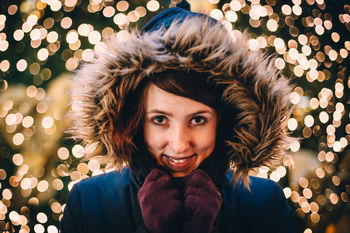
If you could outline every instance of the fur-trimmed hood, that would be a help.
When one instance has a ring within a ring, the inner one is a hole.
[[[288,135],[286,128],[291,110],[290,97],[291,87],[288,80],[278,73],[274,65],[273,59],[262,52],[249,50],[247,34],[243,33],[238,35],[226,30],[222,24],[197,14],[180,21],[175,20],[169,28],[162,28],[146,33],[130,32],[124,41],[113,39],[107,42],[107,52],[98,54],[94,60],[83,65],[74,78],[72,92],[72,110],[70,116],[72,120],[72,127],[70,131],[74,138],[82,140],[89,157],[97,156],[106,162],[115,165],[119,169],[127,162],[126,158],[117,153],[111,142],[111,132],[115,126],[113,116],[118,115],[125,105],[133,103],[125,103],[125,97],[134,91],[145,77],[170,69],[179,69],[210,73],[215,83],[223,88],[222,101],[237,111],[235,118],[236,123],[232,131],[232,139],[225,142],[230,148],[230,165],[234,168],[236,179],[241,178],[248,184],[248,171],[253,168],[264,166],[272,167],[278,165],[288,149],[292,139]]]

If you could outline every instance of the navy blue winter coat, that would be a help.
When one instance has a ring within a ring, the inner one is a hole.
[[[75,184],[69,194],[60,227],[62,233],[146,233],[147,231],[144,227],[137,196],[138,191],[132,180],[130,170],[126,168],[120,172],[112,172],[89,178]],[[289,206],[281,188],[276,182],[270,180],[254,177],[250,177],[251,181],[251,192],[247,191],[242,184],[235,188],[233,183],[226,182],[221,191],[223,202],[221,209],[216,219],[214,232],[223,233],[294,233],[294,212]],[[226,177],[229,182],[233,173],[228,173]]]

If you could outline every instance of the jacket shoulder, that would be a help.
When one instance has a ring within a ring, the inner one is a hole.
[[[135,220],[134,210],[138,208],[137,203],[133,201],[136,197],[136,193],[132,181],[130,172],[127,168],[120,171],[115,171],[103,174],[85,179],[75,184],[69,193],[67,202],[60,225],[62,232],[113,232],[113,229],[120,229],[126,232],[129,232],[136,227]]]
[[[250,177],[250,191],[245,188],[243,184],[236,185],[231,182],[224,191],[223,195],[226,200],[228,209],[232,210],[231,216],[234,216],[242,222],[248,232],[290,232],[294,232],[294,212],[289,205],[282,189],[279,184],[272,180],[251,176]],[[228,181],[231,181],[232,174],[227,174]],[[253,220],[254,224],[251,224]]]
[[[95,215],[99,212],[103,213],[110,212],[110,210],[123,209],[129,208],[128,196],[134,195],[133,185],[130,172],[128,169],[122,169],[124,170],[110,172],[99,175],[85,179],[75,184],[70,192],[70,195],[74,196],[79,196],[80,202],[80,207],[84,213],[88,216],[88,214]]]
[[[84,179],[74,185],[75,186],[81,190],[79,191],[98,191],[102,189],[104,193],[105,192],[109,190],[108,189],[114,190],[115,191],[114,187],[118,187],[118,189],[125,188],[132,184],[131,175],[129,169],[124,169],[120,171],[114,171],[95,176]]]
[[[237,199],[239,199],[241,204],[246,206],[244,208],[254,208],[257,212],[257,207],[261,207],[260,209],[264,209],[269,206],[277,200],[285,200],[285,197],[281,187],[279,184],[272,180],[261,178],[259,177],[249,176],[250,184],[250,190],[246,189],[243,184],[238,184],[237,186],[231,181],[232,173],[227,175],[227,178],[229,182],[229,188],[234,194]]]

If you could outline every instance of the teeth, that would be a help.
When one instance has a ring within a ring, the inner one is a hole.
[[[193,157],[191,156],[184,159],[177,159],[167,156],[167,158],[171,160],[173,162],[178,164],[183,163],[190,159],[191,158]]]
[[[189,159],[190,158],[184,159],[175,159],[168,157],[169,159],[175,163],[183,163]]]

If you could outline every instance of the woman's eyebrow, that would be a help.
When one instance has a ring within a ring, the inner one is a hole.
[[[153,109],[148,112],[145,113],[148,114],[153,114],[154,113],[161,114],[169,116],[173,116],[172,115],[171,113],[167,113],[167,112],[155,109]]]
[[[214,115],[214,112],[207,110],[200,110],[202,111],[198,111],[191,114],[188,116],[194,116],[199,114],[203,114],[207,113],[212,115],[213,113]]]
[[[148,111],[150,112],[146,112],[146,114],[154,114],[154,113],[170,116],[172,116],[172,114],[167,112],[155,109],[152,110]],[[203,114],[207,113],[213,115],[211,114],[215,114],[214,112],[207,110],[202,110],[189,114],[189,116],[194,116],[199,114]]]

